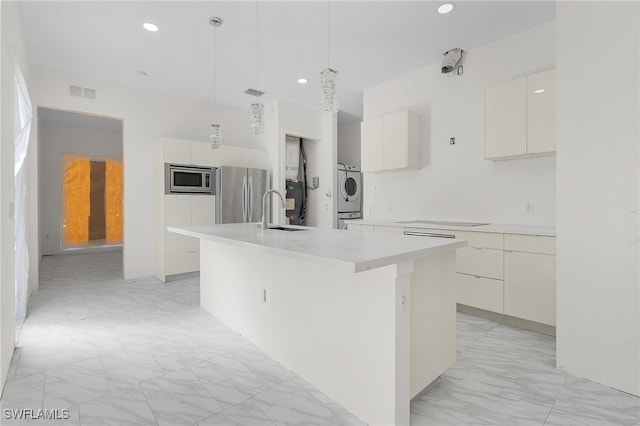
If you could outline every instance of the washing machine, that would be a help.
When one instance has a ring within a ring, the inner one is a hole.
[[[362,176],[359,167],[340,163],[337,168],[338,196],[338,213],[361,212],[362,200]]]
[[[347,229],[347,225],[345,221],[360,219],[362,218],[362,216],[361,212],[342,212],[344,213],[339,213],[337,214],[338,220],[338,229],[342,229],[345,230]]]

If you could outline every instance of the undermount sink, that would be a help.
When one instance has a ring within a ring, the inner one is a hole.
[[[287,227],[277,226],[271,226],[266,229],[273,230],[292,231],[306,231],[306,229],[300,228]]]
[[[411,220],[409,221],[400,221],[395,223],[412,224],[428,224],[449,226],[472,227],[476,226],[489,225],[489,223],[467,222],[443,221],[421,220]]]

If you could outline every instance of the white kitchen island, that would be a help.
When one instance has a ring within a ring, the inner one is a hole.
[[[226,224],[167,229],[172,232],[200,238],[200,271],[201,306],[224,323],[251,341],[273,358],[371,425],[409,425],[410,401],[456,361],[455,317],[456,313],[455,250],[467,244],[462,241],[347,232],[339,230],[295,227],[304,230],[295,231],[260,229],[254,224]]]

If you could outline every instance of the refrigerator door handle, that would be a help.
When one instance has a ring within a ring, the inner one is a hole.
[[[253,181],[251,176],[249,176],[248,181],[248,198],[247,196],[248,202],[248,221],[251,221],[253,217]]]
[[[243,222],[248,222],[247,213],[247,194],[248,190],[247,185],[247,180],[246,175],[243,179],[242,196],[242,204]]]

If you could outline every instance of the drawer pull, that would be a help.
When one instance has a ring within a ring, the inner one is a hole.
[[[455,238],[455,235],[448,234],[432,233],[427,233],[411,231],[404,231],[404,235],[415,236],[429,237],[446,238]]]

